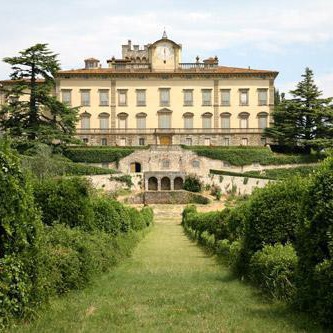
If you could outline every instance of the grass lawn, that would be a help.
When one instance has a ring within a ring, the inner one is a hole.
[[[318,332],[322,332],[305,316],[290,312],[288,308],[281,303],[273,303],[261,297],[256,290],[233,278],[227,269],[219,264],[215,257],[211,257],[185,236],[182,227],[176,223],[180,221],[180,216],[171,218],[162,213],[157,218],[157,222],[153,229],[138,246],[132,258],[128,259],[113,271],[100,277],[87,289],[77,292],[72,292],[65,297],[51,301],[50,307],[41,313],[36,321],[16,328],[11,332],[173,332]]]

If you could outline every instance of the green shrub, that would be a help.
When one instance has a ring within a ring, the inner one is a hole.
[[[333,326],[333,298],[328,296],[333,294],[332,275],[331,271],[333,258],[333,158],[329,158],[323,164],[321,168],[312,175],[304,201],[302,209],[304,216],[299,230],[296,248],[299,259],[298,276],[297,285],[298,289],[297,296],[297,303],[301,309],[314,313],[321,322],[331,327]]]
[[[255,285],[259,286],[262,290],[275,298],[282,299],[289,301],[294,298],[296,289],[295,284],[295,272],[297,264],[297,256],[294,247],[290,244],[283,245],[277,242],[275,245],[265,245],[262,250],[257,252],[252,256],[249,269],[249,278]]]
[[[197,175],[187,175],[185,179],[184,184],[183,186],[184,190],[192,192],[201,192],[202,190],[202,184],[200,180]]]
[[[111,175],[110,180],[113,180],[125,183],[129,189],[130,188],[133,186],[132,177],[129,175],[122,175],[120,176],[112,176]]]
[[[97,196],[92,199],[92,208],[94,212],[94,219],[96,228],[107,233],[115,235],[119,234],[123,230],[128,228],[122,227],[122,222],[123,216],[120,215],[122,208],[121,204],[115,200],[107,196]]]
[[[204,231],[200,234],[199,238],[199,242],[208,248],[212,250],[215,250],[215,238],[214,234],[210,234],[208,231]]]
[[[89,183],[86,179],[75,177],[71,178],[49,179],[35,184],[34,189],[34,193],[36,201],[40,207],[42,212],[42,219],[44,224],[49,225],[60,223],[71,227],[75,227],[79,226],[87,230],[92,230],[94,227],[94,216],[90,201],[90,194],[91,188]]]
[[[24,317],[32,304],[38,302],[39,292],[39,285],[37,275],[40,266],[36,257],[39,250],[39,245],[42,226],[40,218],[40,214],[36,207],[29,180],[20,168],[20,162],[16,155],[9,149],[8,144],[0,142],[0,252],[0,328],[6,324],[10,317],[16,316]]]
[[[262,165],[276,164],[274,165],[284,164],[307,163],[312,163],[325,158],[325,154],[281,154],[273,153],[268,147],[217,147],[195,146],[184,146],[183,148],[191,150],[198,154],[200,156],[204,156],[210,158],[224,161],[236,166],[240,166],[249,165],[255,163],[259,163]]]
[[[119,162],[120,159],[125,157],[129,155],[135,151],[135,149],[127,147],[122,148],[118,147],[69,147],[64,151],[64,155],[74,162],[99,163]]]
[[[305,189],[305,182],[297,178],[294,178],[272,184],[268,184],[265,188],[256,190],[251,196],[248,202],[245,217],[244,247],[242,250],[243,269],[243,274],[245,274],[252,255],[256,252],[262,249],[264,245],[273,245],[276,243],[286,244],[288,242],[294,243],[296,238],[296,230],[299,223],[302,210],[302,199]]]

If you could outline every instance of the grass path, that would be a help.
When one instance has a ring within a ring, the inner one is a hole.
[[[43,312],[38,320],[29,325],[17,327],[13,332],[123,332],[288,332],[319,332],[304,317],[290,313],[282,304],[270,304],[257,295],[255,290],[234,279],[224,267],[218,264],[214,258],[207,255],[184,235],[180,224],[180,208],[170,205],[168,209],[156,208],[157,218],[154,228],[139,245],[131,258],[127,260],[110,273],[98,278],[91,287],[79,292],[73,292],[65,297],[53,301],[49,309]]]

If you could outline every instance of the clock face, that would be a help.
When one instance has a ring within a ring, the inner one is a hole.
[[[173,55],[173,47],[172,49],[171,45],[165,43],[158,46],[157,46],[156,50],[158,58],[160,58],[162,60],[166,60],[170,59]]]

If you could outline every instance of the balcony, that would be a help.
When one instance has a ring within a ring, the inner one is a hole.
[[[157,128],[148,128],[144,129],[130,128],[114,128],[106,129],[94,128],[89,129],[77,129],[76,132],[77,135],[120,135],[118,134],[127,135],[158,135],[162,134],[179,135],[222,135],[245,134],[263,134],[264,130],[259,128],[227,128],[229,129],[221,128]]]

